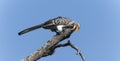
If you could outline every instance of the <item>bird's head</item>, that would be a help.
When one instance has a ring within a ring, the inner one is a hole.
[[[77,32],[80,28],[80,27],[79,23],[73,22],[74,21],[71,22],[67,25],[63,26],[64,29],[69,28],[70,28],[74,31]]]

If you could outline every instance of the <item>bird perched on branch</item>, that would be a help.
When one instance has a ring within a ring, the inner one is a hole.
[[[59,34],[59,32],[63,32],[65,30],[63,29],[70,28],[74,30],[74,31],[78,31],[80,27],[78,23],[72,21],[68,18],[63,17],[59,16],[59,17],[52,19],[49,20],[41,24],[28,28],[18,33],[20,35],[24,34],[31,31],[39,28],[49,29],[53,32],[57,32],[55,33]]]

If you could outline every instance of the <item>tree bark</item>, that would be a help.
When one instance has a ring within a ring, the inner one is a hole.
[[[54,53],[54,49],[53,49],[57,44],[65,39],[69,38],[70,36],[73,32],[73,30],[72,30],[68,28],[69,29],[65,29],[64,32],[59,33],[61,34],[57,34],[54,36],[49,40],[48,41],[47,43],[46,43],[40,48],[36,51],[30,55],[24,58],[22,61],[36,61],[41,58],[46,56],[51,55]]]

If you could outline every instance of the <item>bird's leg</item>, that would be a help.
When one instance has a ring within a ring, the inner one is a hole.
[[[60,35],[60,32],[56,32],[57,35]]]
[[[53,31],[56,32],[57,35],[60,35],[60,32],[56,30]]]
[[[56,33],[57,35],[64,34],[64,31],[56,31]]]

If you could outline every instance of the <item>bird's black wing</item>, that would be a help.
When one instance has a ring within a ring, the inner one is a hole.
[[[59,17],[52,19],[51,19],[47,21],[42,24],[31,27],[24,30],[18,33],[20,35],[24,34],[31,31],[42,27],[43,28],[47,29],[56,30],[56,26],[59,25],[63,25],[70,24],[68,23],[72,21],[68,18],[63,17],[59,16]]]

